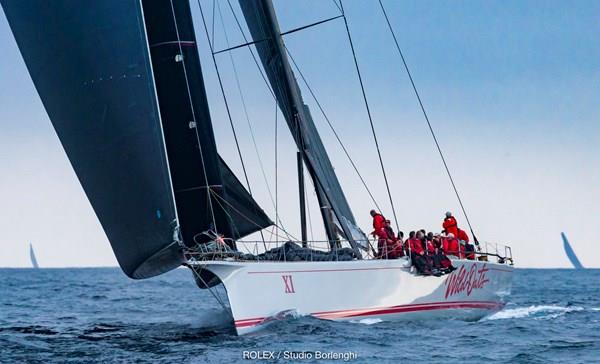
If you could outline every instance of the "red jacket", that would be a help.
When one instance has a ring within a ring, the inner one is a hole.
[[[377,215],[373,216],[373,227],[374,231],[371,233],[374,235],[381,229],[383,229],[385,224],[385,218],[384,216],[380,214],[375,214]]]
[[[435,252],[435,248],[432,242],[433,241],[427,240],[426,243],[427,250],[428,254],[434,254]]]
[[[443,225],[442,225],[447,234],[452,233],[456,238],[458,235],[458,230],[457,223],[456,219],[452,216],[451,216],[444,219]]]
[[[420,239],[414,238],[408,240],[408,245],[411,252],[416,254],[420,254],[424,252]]]
[[[464,230],[460,229],[458,229],[458,233],[456,237],[460,240],[462,240],[466,242],[469,242],[469,238],[467,234]]]
[[[442,241],[444,253],[446,254],[460,256],[459,252],[460,246],[458,239],[454,238],[446,238]]]

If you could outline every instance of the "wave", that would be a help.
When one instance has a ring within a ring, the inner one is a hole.
[[[573,306],[565,307],[553,305],[534,305],[527,307],[520,307],[502,310],[483,319],[484,320],[489,320],[510,319],[531,317],[538,318],[552,319],[566,314],[572,312],[583,311],[585,308],[578,306]]]
[[[378,318],[368,318],[364,319],[358,320],[349,321],[353,323],[358,323],[366,325],[371,325],[383,322],[384,321]]]

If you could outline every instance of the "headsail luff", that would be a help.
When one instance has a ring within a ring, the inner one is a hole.
[[[355,250],[367,246],[367,239],[363,232],[357,227],[353,215],[313,121],[308,107],[304,104],[300,90],[289,63],[272,3],[270,0],[240,0],[239,3],[258,52],[281,110],[285,118],[297,145],[303,155],[304,161],[313,180],[321,206],[330,207],[334,214],[329,213],[326,208],[322,211],[329,238],[332,239],[331,233],[336,230],[332,220],[336,220],[344,235],[350,242]]]
[[[153,67],[174,191],[183,240],[189,246],[208,241],[211,237],[202,233],[211,230],[227,237],[237,239],[273,224],[218,155],[197,47],[189,1],[153,0],[142,0],[143,8],[150,45]]]
[[[111,244],[117,259],[124,272],[133,279],[153,276],[175,268],[185,261],[182,252],[174,237],[177,226],[176,215],[155,95],[142,15],[139,1],[129,0],[116,1],[44,0],[1,0],[2,6],[35,86],[81,184]]]

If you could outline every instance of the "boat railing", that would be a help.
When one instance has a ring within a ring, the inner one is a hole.
[[[513,255],[512,254],[512,248],[508,245],[497,243],[485,242],[481,242],[476,253],[479,260],[485,260],[490,259],[487,257],[496,257],[499,264],[505,264],[514,265]]]
[[[227,260],[252,261],[261,262],[266,260],[261,259],[260,255],[274,248],[282,247],[288,242],[292,242],[304,248],[309,248],[309,257],[308,261],[314,261],[322,259],[313,259],[313,253],[316,254],[332,252],[334,262],[339,259],[338,253],[339,249],[330,250],[332,245],[339,247],[350,247],[349,241],[340,239],[335,241],[323,240],[314,240],[302,242],[290,240],[289,241],[247,240],[235,240],[225,238],[211,244],[200,244],[196,247],[186,251],[187,257],[196,260]],[[496,243],[483,242],[478,247],[474,253],[477,260],[484,261],[489,261],[490,258],[496,258],[496,262],[500,264],[507,264],[514,265],[511,246]],[[362,252],[363,259],[378,259],[377,255],[374,247],[378,245],[376,239],[366,241],[367,249]],[[282,261],[288,261],[286,254],[286,249],[281,249],[280,255]],[[460,254],[459,259],[467,259],[465,254]],[[230,248],[235,245],[237,250]]]

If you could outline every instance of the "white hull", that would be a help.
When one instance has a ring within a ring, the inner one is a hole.
[[[441,277],[415,275],[406,266],[408,262],[404,259],[394,260],[365,260],[341,262],[238,262],[216,261],[197,263],[202,269],[215,274],[225,286],[237,333],[244,334],[260,329],[262,324],[286,311],[292,310],[302,315],[311,315],[318,318],[336,320],[358,320],[369,318],[385,320],[416,319],[443,317],[452,317],[466,319],[478,319],[501,309],[510,293],[513,269],[509,265],[465,260],[454,260],[453,264],[458,270]]]

